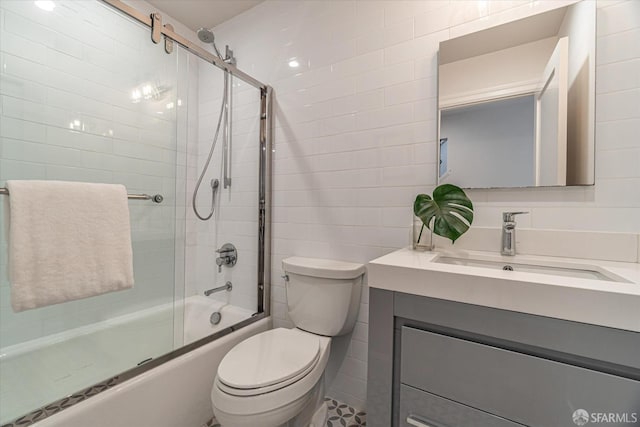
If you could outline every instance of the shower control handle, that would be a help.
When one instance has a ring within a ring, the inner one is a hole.
[[[216,259],[216,263],[218,267],[218,273],[222,273],[222,266],[225,265],[229,267],[233,267],[237,261],[237,251],[234,245],[230,243],[225,243],[221,248],[215,251],[220,255]]]

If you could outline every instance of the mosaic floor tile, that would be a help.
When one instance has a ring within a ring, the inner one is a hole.
[[[366,427],[366,413],[362,411],[357,411],[353,408],[330,397],[325,397],[325,402],[327,403],[328,409],[327,422],[326,427]],[[220,427],[221,426],[213,419],[201,427]]]
[[[366,413],[362,411],[357,411],[353,408],[330,397],[325,397],[325,401],[328,406],[327,427],[366,427]]]

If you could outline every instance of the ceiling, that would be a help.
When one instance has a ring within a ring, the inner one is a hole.
[[[151,4],[195,31],[202,27],[211,28],[241,13],[262,2],[264,0],[146,0]]]
[[[567,6],[517,20],[442,42],[439,54],[439,61],[440,65],[513,47],[550,37],[557,37],[568,8]]]

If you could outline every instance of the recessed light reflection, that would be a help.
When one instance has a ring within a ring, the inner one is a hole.
[[[85,127],[83,122],[77,119],[76,119],[69,123],[69,129],[73,130],[84,131],[84,127]]]
[[[53,1],[49,0],[36,0],[34,2],[37,7],[43,10],[50,12],[55,8],[55,4]]]
[[[294,68],[296,68],[300,66],[300,63],[295,59],[293,59],[288,62],[289,67]]]
[[[166,87],[152,83],[146,82],[132,89],[131,96],[131,101],[134,103],[138,103],[142,101],[148,101],[157,100],[161,99],[163,94],[168,90]]]

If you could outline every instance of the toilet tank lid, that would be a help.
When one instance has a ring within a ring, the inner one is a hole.
[[[364,274],[366,267],[362,264],[333,260],[313,258],[295,257],[290,257],[283,260],[282,264],[284,272],[322,278],[337,279],[354,279]]]

